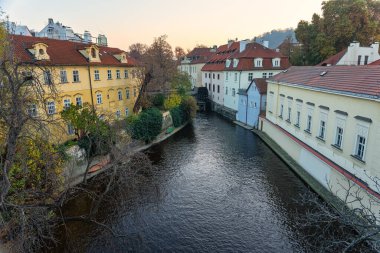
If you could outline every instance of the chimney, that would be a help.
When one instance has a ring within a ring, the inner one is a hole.
[[[231,46],[234,41],[235,40],[228,40],[228,48],[231,47]]]
[[[211,48],[210,52],[216,52],[217,50],[217,45],[215,45]]]
[[[106,46],[108,45],[107,38],[105,35],[99,34],[98,37],[98,45],[102,46]]]
[[[267,48],[269,48],[269,41],[263,41],[263,46]]]
[[[87,43],[91,43],[92,41],[92,37],[90,32],[89,31],[85,31],[83,36],[84,38],[84,42]]]
[[[48,24],[54,24],[54,22],[52,18],[49,18],[48,20]]]
[[[379,42],[374,42],[371,46],[377,54],[379,51]]]
[[[351,43],[350,42],[350,47],[355,47],[359,48],[360,46],[360,42],[354,41]]]
[[[240,48],[239,52],[241,53],[242,52],[246,49],[247,43],[250,41],[247,39],[245,40],[240,41]]]

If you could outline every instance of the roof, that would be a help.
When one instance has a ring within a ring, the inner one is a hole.
[[[378,60],[377,60],[367,65],[380,65],[380,59]]]
[[[247,43],[246,47],[244,51],[240,52],[240,42],[233,42],[229,47],[228,44],[220,46],[217,50],[216,54],[210,59],[202,69],[202,71],[240,71],[259,70],[263,70],[276,69],[280,70],[288,68],[290,65],[288,58],[284,56],[279,52],[265,47],[255,42]],[[234,60],[232,59],[238,59],[239,61],[236,67],[234,67],[232,62],[229,67],[226,67],[226,59]],[[261,67],[255,67],[253,59],[262,57],[263,62]],[[273,65],[271,60],[275,58],[281,58],[280,65],[281,66],[275,67]]]
[[[186,57],[191,59],[191,64],[206,63],[212,56],[215,52],[211,51],[214,49],[210,48],[194,48],[191,52],[186,55]]]
[[[348,95],[353,95],[362,97],[379,98],[380,96],[380,66],[374,65],[362,65],[360,66],[314,66],[292,67],[270,78],[269,81],[310,88],[327,92],[337,92]]]
[[[59,40],[46,38],[18,35],[11,35],[11,39],[14,46],[16,55],[19,59],[21,61],[25,63],[35,63],[36,61],[33,55],[27,50],[32,48],[35,43],[43,43],[47,45],[47,53],[51,59],[47,61],[39,61],[42,63],[48,65],[70,65],[74,66],[89,65],[95,65],[118,66],[125,67],[138,65],[138,63],[134,58],[128,57],[127,58],[128,63],[121,63],[114,55],[126,52],[120,49],[96,45],[99,49],[99,55],[101,62],[90,62],[79,51],[91,45],[89,44],[64,40]]]
[[[255,78],[257,79],[253,79],[250,85],[250,87],[252,83],[256,83],[255,84],[260,94],[266,94],[267,92],[267,83],[266,79],[260,78]]]
[[[346,48],[334,55],[323,61],[317,65],[315,66],[335,66],[342,58],[346,53],[347,52],[347,48]]]

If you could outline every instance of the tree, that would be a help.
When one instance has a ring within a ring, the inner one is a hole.
[[[139,61],[141,60],[143,56],[146,53],[147,47],[148,49],[147,45],[140,43],[136,43],[129,46],[129,56],[134,58]]]
[[[169,93],[170,85],[170,81],[177,71],[176,65],[172,48],[167,41],[167,36],[163,35],[155,39],[151,46],[148,47],[145,53],[142,57],[141,62],[142,66],[141,71],[142,71],[138,76],[142,84],[141,86],[141,90],[135,104],[134,108],[134,112],[138,112],[142,106],[144,101],[147,101],[146,93],[150,93],[157,92],[165,94]]]
[[[330,197],[329,202],[321,200],[319,196],[313,192],[309,191],[299,197],[296,201],[307,210],[306,213],[300,212],[297,218],[297,227],[303,230],[304,241],[308,243],[307,247],[313,252],[378,252],[380,249],[380,229],[379,216],[380,200],[376,197],[372,196],[349,179],[337,183],[339,190],[336,189],[329,184],[329,191],[340,198],[334,197]],[[378,178],[369,177],[372,182],[374,182],[377,191],[380,191]]]
[[[297,40],[303,44],[303,49],[305,56],[305,65],[313,65],[318,63],[330,56],[344,49],[353,41],[358,41],[366,47],[379,38],[380,32],[380,2],[371,0],[336,0],[334,1],[326,1],[322,3],[322,17],[316,14],[313,15],[311,23],[304,21],[300,21],[295,31]]]
[[[177,46],[176,48],[175,46],[175,57],[177,61],[177,63],[181,63],[180,62],[186,55],[186,54],[185,50],[181,47]]]
[[[175,90],[179,96],[180,95],[182,97],[186,96],[191,90],[192,86],[189,75],[186,73],[177,71],[177,72],[172,78],[170,82],[170,84],[171,88]]]

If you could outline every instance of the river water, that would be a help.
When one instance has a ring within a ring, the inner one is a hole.
[[[214,114],[199,114],[193,124],[188,126],[165,142],[150,149],[148,155],[155,165],[152,173],[138,190],[141,194],[132,194],[127,202],[114,206],[103,206],[101,212],[105,216],[119,206],[127,206],[115,216],[107,218],[107,225],[126,236],[120,237],[112,236],[107,229],[98,228],[95,232],[89,233],[90,229],[77,228],[72,231],[67,240],[79,242],[80,248],[73,248],[79,251],[90,252],[300,252],[304,251],[297,227],[295,226],[294,213],[301,208],[294,200],[300,194],[308,190],[303,182],[253,133],[227,121]]]

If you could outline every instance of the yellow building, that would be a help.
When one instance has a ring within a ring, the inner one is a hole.
[[[27,65],[32,65],[43,66],[39,79],[43,83],[47,85],[54,85],[57,91],[57,96],[50,95],[53,97],[46,102],[46,113],[52,118],[59,118],[59,114],[63,109],[71,104],[83,105],[85,103],[92,105],[96,110],[100,117],[104,116],[108,118],[122,119],[132,113],[133,107],[140,91],[140,84],[136,76],[138,68],[136,60],[127,56],[125,51],[115,48],[68,41],[17,35],[13,35],[11,38],[15,48],[16,55],[21,62]],[[41,108],[31,106],[30,113],[36,116],[45,112],[40,112]],[[69,135],[73,133],[70,127],[65,127]]]
[[[350,181],[374,198],[380,199],[380,190],[376,178],[380,178],[380,169],[379,165],[380,157],[379,149],[380,141],[380,66],[332,66],[330,67],[292,67],[268,80],[267,103],[266,118],[261,118],[259,127],[284,150],[310,175],[326,188],[333,187],[333,193],[342,198],[345,191],[341,187]]]

